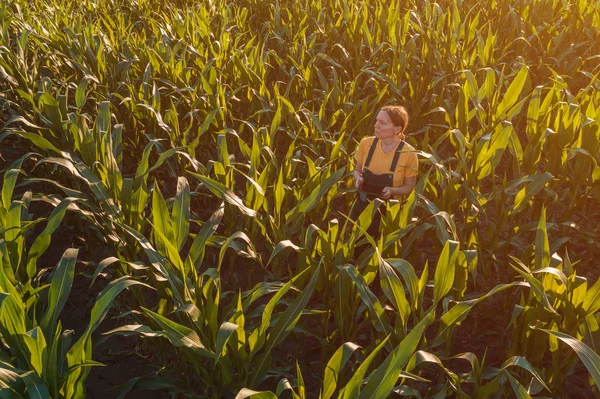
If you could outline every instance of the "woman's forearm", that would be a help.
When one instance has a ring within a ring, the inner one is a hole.
[[[405,185],[398,187],[392,187],[392,195],[395,196],[406,195],[410,194],[413,190],[414,189],[414,185],[409,185],[405,184]]]

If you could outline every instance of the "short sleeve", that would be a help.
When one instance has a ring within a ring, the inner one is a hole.
[[[358,150],[357,150],[355,154],[355,158],[356,162],[361,164],[364,165],[366,158],[367,138],[368,137],[364,137],[359,144]]]
[[[414,152],[408,152],[405,166],[404,177],[407,178],[414,177],[418,175],[418,158],[416,153]]]

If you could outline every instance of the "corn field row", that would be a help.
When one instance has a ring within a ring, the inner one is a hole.
[[[597,397],[600,383],[600,165],[600,2],[592,0],[452,0],[403,2],[395,0],[265,0],[133,0],[7,0],[0,9],[0,398],[126,397],[148,389],[155,398],[382,398]],[[382,201],[373,200],[357,221],[347,218],[356,193],[352,185],[353,155],[362,137],[372,135],[375,112],[386,104],[404,104],[412,118],[406,138],[418,151],[420,166],[416,189],[402,201],[390,201],[383,216],[381,238],[375,239],[365,232]],[[107,392],[92,392],[87,383],[94,368],[102,366],[97,349],[126,339],[136,342],[152,372],[138,375]],[[68,315],[85,303],[86,318],[73,327]],[[500,326],[494,329],[483,321],[487,311]],[[483,344],[464,352],[466,337]]]

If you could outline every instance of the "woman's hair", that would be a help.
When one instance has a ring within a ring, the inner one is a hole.
[[[407,112],[404,106],[398,105],[391,105],[389,106],[385,106],[380,109],[386,112],[389,116],[393,124],[402,128],[401,133],[405,131],[409,123],[409,117]]]

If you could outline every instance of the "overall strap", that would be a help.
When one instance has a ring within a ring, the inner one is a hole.
[[[401,141],[396,149],[392,163],[390,168],[390,172],[394,172],[396,168],[402,149],[406,141],[402,140]]]
[[[378,142],[378,138],[376,137],[373,141],[371,146],[365,163],[364,168],[368,168],[369,165]]]

